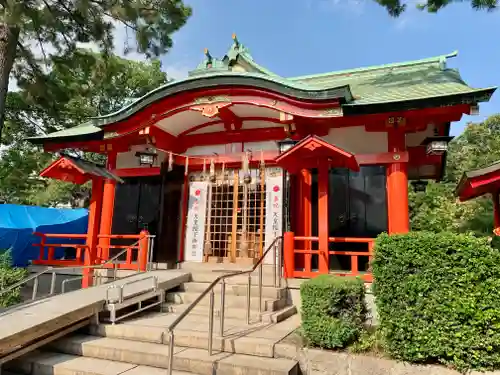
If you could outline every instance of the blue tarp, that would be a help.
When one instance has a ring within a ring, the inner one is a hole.
[[[35,232],[61,234],[65,233],[72,234],[83,234],[87,232],[88,218],[88,211],[85,209],[67,209],[45,208],[34,206],[27,206],[4,204],[0,204],[0,250],[4,250],[11,249],[14,266],[24,267],[29,265],[29,260],[38,259],[39,253],[39,248],[31,245],[40,242],[40,237],[32,235]],[[64,249],[60,248],[55,248],[55,258],[62,258],[64,255]],[[61,243],[60,239],[51,241],[55,243]],[[64,243],[71,243],[75,241],[64,240]]]

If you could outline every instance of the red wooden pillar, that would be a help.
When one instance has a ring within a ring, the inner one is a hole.
[[[138,256],[138,271],[140,271],[144,272],[147,270],[147,266],[149,259],[148,260],[149,248],[149,233],[147,230],[143,229],[140,233],[139,247]]]
[[[112,230],[112,224],[114,207],[115,193],[116,181],[111,179],[106,179],[104,182],[102,210],[100,228],[99,234],[104,235],[110,235]],[[110,238],[99,238],[99,247],[101,248],[101,252],[100,256],[101,260],[105,261],[109,259],[109,250]],[[114,152],[108,154],[107,167],[108,170],[112,170],[116,168],[116,160],[117,154]]]
[[[494,229],[499,228],[500,226],[500,211],[499,192],[497,191],[493,193],[492,194],[493,205],[494,219]]]
[[[84,264],[87,266],[95,265],[97,257],[97,246],[100,220],[103,192],[103,178],[94,178],[92,181],[92,190],[89,208],[88,225],[87,237],[86,242],[87,248],[84,254]],[[85,268],[83,272],[82,288],[92,286],[92,282],[93,270],[90,268]]]
[[[408,195],[408,184],[407,167],[406,163],[398,162],[395,159],[395,162],[387,166],[387,188],[388,220],[388,228],[389,234],[406,233],[409,231],[409,218]],[[397,129],[388,132],[388,144],[389,152],[404,152],[406,148],[405,132]]]
[[[295,176],[296,188],[294,192],[293,200],[295,204],[296,209],[294,213],[295,219],[295,233],[300,236],[305,236],[307,237],[312,235],[312,221],[311,214],[312,210],[311,205],[311,191],[312,177],[309,169],[303,169]],[[295,264],[298,269],[303,269],[309,273],[311,270],[311,254],[295,254]],[[300,247],[307,250],[311,249],[311,241],[300,241]]]
[[[319,273],[329,273],[329,257],[328,250],[329,227],[328,216],[328,197],[329,175],[329,165],[328,160],[324,159],[319,161],[318,172],[318,224],[319,246]]]
[[[283,238],[283,243],[284,265],[284,278],[293,278],[294,276],[295,267],[294,240],[294,236],[295,236],[293,232],[285,232]]]
[[[304,236],[308,237],[312,236],[312,205],[311,201],[312,177],[310,169],[304,169],[300,171],[301,179],[301,198],[300,196],[302,212],[301,213],[302,224],[301,231]],[[305,272],[311,272],[311,262],[312,254],[304,254],[305,268]],[[312,249],[311,241],[304,241],[304,249]]]

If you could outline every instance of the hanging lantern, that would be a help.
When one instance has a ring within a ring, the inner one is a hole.
[[[151,167],[154,163],[157,157],[157,156],[156,152],[151,152],[147,148],[145,152],[136,152],[135,156],[139,159],[139,164],[142,165],[147,165]]]
[[[279,152],[280,154],[285,152],[287,151],[295,145],[298,142],[288,138],[281,141],[277,142],[278,144]]]
[[[214,183],[216,182],[215,167],[214,159],[211,159],[210,164],[210,182]]]
[[[170,151],[168,161],[168,170],[169,172],[173,170],[173,155]]]
[[[251,175],[249,168],[249,160],[250,154],[249,152],[245,152],[243,156],[243,168],[242,168],[244,172],[244,183],[246,184],[250,184],[252,180]]]
[[[427,155],[442,155],[446,152],[448,147],[448,143],[454,138],[450,136],[436,136],[432,137],[428,137],[420,144],[426,146],[426,151]]]

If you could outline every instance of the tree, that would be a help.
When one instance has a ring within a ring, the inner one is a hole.
[[[435,13],[447,6],[453,3],[460,2],[469,1],[474,10],[486,10],[491,11],[496,9],[500,6],[499,0],[424,0],[416,5],[418,9],[425,10],[431,13]],[[374,0],[378,3],[386,8],[391,16],[396,17],[400,16],[407,8],[409,1],[407,0]]]
[[[462,134],[454,139],[450,144],[447,157],[447,165],[445,178],[442,182],[429,184],[425,193],[418,193],[410,192],[410,217],[412,230],[428,230],[438,232],[445,231],[464,232],[471,231],[482,236],[490,236],[493,228],[493,222],[492,203],[490,197],[486,196],[462,203],[458,202],[454,192],[457,184],[465,171],[482,168],[500,160],[500,115],[494,115],[479,123],[469,123]]]
[[[162,70],[159,61],[145,62],[130,61],[113,55],[107,56],[85,50],[75,50],[72,54],[53,58],[51,71],[40,76],[33,76],[31,80],[20,81],[20,91],[9,93],[7,100],[6,123],[4,140],[8,147],[0,153],[0,199],[8,203],[45,205],[68,204],[74,206],[83,201],[88,193],[88,186],[75,185],[52,180],[46,180],[38,178],[38,172],[52,160],[53,156],[45,153],[24,141],[25,137],[77,125],[90,117],[116,111],[130,100],[141,96],[167,82],[167,75]],[[44,81],[43,90],[37,90],[42,79]],[[96,155],[88,154],[87,158],[96,158]]]
[[[149,57],[165,54],[172,45],[171,34],[184,25],[191,13],[191,8],[184,5],[182,0],[75,0],[71,1],[61,0],[0,0],[0,140],[4,123],[5,109],[10,73],[14,72],[14,77],[20,80],[30,80],[43,75],[44,65],[49,64],[54,56],[71,56],[79,43],[93,43],[106,54],[110,53],[114,46],[113,31],[118,24],[135,34],[137,51]],[[43,90],[43,82],[38,80],[37,90]],[[39,49],[41,56],[37,56],[36,49]],[[130,46],[124,45],[126,53]]]

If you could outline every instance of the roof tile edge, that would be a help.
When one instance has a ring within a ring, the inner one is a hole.
[[[404,67],[428,64],[436,63],[440,64],[440,68],[445,71],[446,67],[446,59],[451,58],[458,56],[458,52],[457,50],[447,54],[423,59],[394,63],[370,66],[366,67],[321,73],[316,74],[293,77],[287,77],[288,80],[293,81],[298,81],[326,77],[331,77],[349,74],[369,72],[379,70],[383,70],[393,68],[400,68]]]

